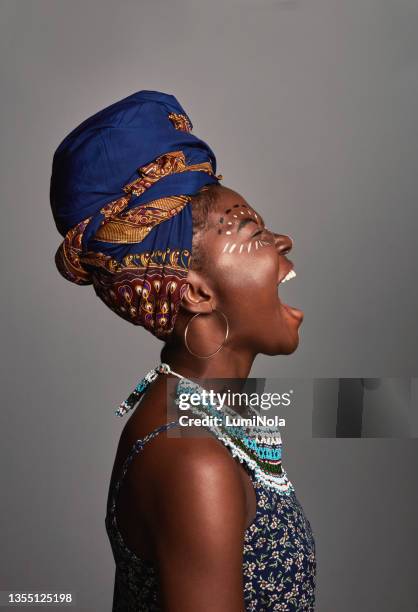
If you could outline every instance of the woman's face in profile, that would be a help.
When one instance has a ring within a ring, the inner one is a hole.
[[[293,263],[285,256],[292,249],[292,240],[286,235],[274,233],[265,227],[263,218],[236,192],[224,186],[214,209],[210,212],[208,227],[202,240],[209,265],[204,275],[216,294],[218,307],[227,315],[230,326],[231,338],[235,345],[269,355],[290,354],[297,348],[299,341],[298,331],[303,319],[303,311],[290,307],[281,301],[283,284],[280,284],[293,268]],[[294,276],[291,272],[289,280]]]

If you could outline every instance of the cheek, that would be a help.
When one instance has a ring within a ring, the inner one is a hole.
[[[212,276],[216,277],[217,291],[222,300],[228,303],[232,302],[240,309],[247,311],[255,306],[266,305],[277,302],[277,265],[275,258],[267,253],[263,254],[259,253],[253,255],[249,254],[236,254],[232,253],[220,258]]]

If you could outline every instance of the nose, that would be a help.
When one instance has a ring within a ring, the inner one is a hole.
[[[275,238],[275,245],[278,251],[281,255],[285,255],[290,252],[293,246],[293,240],[290,236],[286,235],[278,234],[274,234]]]

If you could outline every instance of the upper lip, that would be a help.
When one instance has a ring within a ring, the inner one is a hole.
[[[294,269],[294,267],[293,262],[287,259],[284,259],[281,266],[280,267],[280,272],[277,285],[278,283],[278,286],[281,282],[287,275],[290,271]]]

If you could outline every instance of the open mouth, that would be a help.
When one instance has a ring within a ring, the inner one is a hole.
[[[296,308],[294,308],[286,304],[279,300],[282,306],[292,317],[296,319],[300,322],[302,322],[304,316],[302,311]],[[296,277],[296,273],[294,269],[292,264],[290,262],[290,269],[283,272],[283,276],[279,280],[278,287],[282,284]]]
[[[293,268],[286,274],[286,276],[279,281],[279,284],[281,284],[287,281],[292,279],[292,278],[296,277],[296,273]]]

